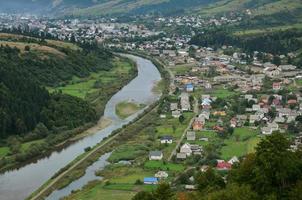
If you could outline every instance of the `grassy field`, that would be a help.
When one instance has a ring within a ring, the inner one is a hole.
[[[117,82],[120,77],[129,73],[130,70],[133,69],[133,65],[130,63],[117,58],[115,61],[114,67],[112,70],[108,71],[101,71],[96,73],[92,73],[89,77],[85,78],[73,77],[73,78],[69,83],[64,86],[55,88],[49,88],[49,91],[52,92],[56,90],[59,90],[66,94],[67,94],[81,98],[86,98],[89,94],[94,93],[100,90],[99,86],[105,87],[109,87],[110,83]]]
[[[133,102],[129,102],[123,101],[125,102],[121,102],[117,104],[115,109],[116,111],[117,117],[118,115],[121,119],[125,119],[130,116],[137,112],[145,106],[141,105],[140,105]]]
[[[182,75],[186,74],[192,70],[193,66],[196,66],[193,64],[188,64],[186,65],[178,65],[170,67],[169,67],[171,71],[172,71],[174,75]]]
[[[146,153],[148,151],[145,146],[137,144],[129,145],[131,144],[127,144],[117,147],[116,149],[112,154],[108,160],[109,161],[114,163],[119,161],[122,160],[133,160],[139,156]]]
[[[233,33],[236,36],[245,36],[261,34],[266,33],[277,31],[284,31],[289,29],[296,28],[300,29],[302,28],[302,24],[300,23],[298,24],[287,25],[281,26],[270,27],[259,29],[255,29],[243,30],[237,31]]]
[[[36,140],[29,142],[23,143],[21,146],[21,150],[24,151],[29,149],[31,145],[35,144],[39,144],[45,141],[44,139],[38,139],[40,140]]]
[[[89,185],[84,188],[81,192],[74,193],[65,199],[66,200],[88,200],[92,199],[97,200],[131,200],[131,199],[136,193],[137,192],[126,190],[114,190],[113,187],[109,189],[105,189],[103,185],[99,183],[98,184],[94,183],[90,183]]]
[[[10,151],[8,147],[0,147],[0,158],[1,158],[7,155]]]
[[[56,40],[52,40],[48,39],[44,41],[46,41],[48,45],[56,46],[57,47],[68,48],[72,50],[81,50],[81,48],[75,44],[68,42]],[[37,39],[37,38],[26,36],[16,34],[6,33],[0,33],[0,39],[15,40],[19,40],[24,38],[33,39]]]
[[[248,154],[246,153],[250,153],[254,152],[255,148],[260,140],[260,138],[258,135],[258,131],[244,127],[242,128],[236,128],[232,136],[228,139],[224,140],[224,143],[226,145],[222,147],[221,152],[221,157],[224,159],[229,159],[234,156],[240,156],[238,157]]]
[[[207,16],[218,14],[235,11],[242,10],[242,11],[246,10],[245,4],[249,4],[252,5],[251,12],[252,12],[252,16],[265,15],[270,15],[278,13],[284,11],[290,12],[291,11],[298,8],[301,8],[301,2],[298,0],[291,0],[273,1],[270,3],[263,4],[255,2],[251,0],[224,0],[210,5],[210,6],[199,9],[200,10],[200,14]]]
[[[30,51],[35,51],[39,53],[43,53],[57,55],[55,56],[65,57],[66,55],[62,52],[58,50],[55,48],[43,45],[41,45],[33,43],[15,42],[5,41],[0,41],[0,45],[6,46],[7,45],[13,48],[14,47],[18,48],[21,52],[22,53],[26,52],[25,51],[25,47],[28,46],[30,47]]]
[[[144,167],[147,169],[157,170],[174,171],[179,172],[184,170],[185,168],[182,164],[166,163],[162,161],[147,161],[146,163],[145,161]]]
[[[236,94],[236,92],[228,90],[229,89],[220,88],[216,88],[218,89],[215,89],[210,93],[211,95],[216,97],[219,98],[227,98],[232,96]]]

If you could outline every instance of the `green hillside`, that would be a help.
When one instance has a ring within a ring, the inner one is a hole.
[[[106,0],[16,0],[12,1],[0,0],[1,8],[0,6],[0,11],[27,11],[34,12],[32,11],[43,12],[47,11],[50,13],[60,13],[65,15],[86,16],[117,15],[123,15],[128,14],[132,15],[137,14],[155,13],[168,14],[181,14],[188,13],[192,14],[191,10],[194,10],[196,14],[200,14],[206,16],[220,15],[234,12],[250,10],[253,17],[260,16],[269,16],[282,14],[286,18],[294,16],[294,18],[302,18],[301,13],[302,5],[300,0],[184,0]]]

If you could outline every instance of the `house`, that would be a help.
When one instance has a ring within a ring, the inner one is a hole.
[[[187,111],[191,110],[191,107],[189,99],[189,95],[186,93],[182,93],[180,97],[180,102],[182,111]]]
[[[154,185],[158,184],[158,178],[154,177],[145,177],[144,180],[144,184],[150,185]]]
[[[190,145],[190,147],[194,155],[201,155],[202,151],[203,151],[202,147],[198,145],[192,145],[194,144]]]
[[[178,104],[176,103],[171,103],[170,106],[170,110],[173,111],[178,110]]]
[[[160,151],[151,151],[149,154],[149,160],[162,160],[163,156],[162,152]]]
[[[188,141],[195,141],[196,139],[196,133],[193,131],[188,131],[186,135]]]
[[[213,114],[215,116],[226,116],[226,112],[224,111],[214,111]]]
[[[195,185],[185,185],[185,189],[188,190],[196,190],[197,189]]]
[[[181,112],[178,110],[174,110],[176,111],[172,111],[172,117],[177,118],[179,118],[181,116]]]
[[[177,153],[176,158],[179,159],[186,159],[187,155],[186,153]]]
[[[271,135],[272,133],[272,129],[268,127],[264,127],[260,129],[262,130],[261,131],[263,135]]]
[[[213,129],[214,130],[218,132],[223,132],[224,130],[224,128],[219,126],[214,126]]]
[[[210,111],[206,110],[203,110],[199,116],[198,117],[198,118],[202,118],[201,117],[205,119],[205,120],[209,120],[210,116]]]
[[[255,114],[256,115],[250,115],[249,122],[250,124],[254,124],[255,122],[260,120],[262,118],[260,116]]]
[[[282,70],[280,71],[291,71],[296,70],[297,67],[293,65],[281,65],[278,67]]]
[[[237,120],[234,116],[230,121],[230,127],[235,128],[237,127]]]
[[[195,131],[201,131],[203,129],[204,123],[203,122],[198,120],[194,120],[193,124],[192,125],[192,129]]]
[[[217,160],[217,162],[216,169],[219,170],[230,170],[232,166],[233,165],[229,163],[224,161],[225,160]]]
[[[190,144],[186,143],[185,144],[181,146],[180,151],[180,153],[183,153],[187,155],[185,156],[189,156],[193,153],[192,152]]]
[[[173,140],[173,137],[168,135],[166,136],[162,136],[160,140],[161,144],[172,144]]]
[[[244,124],[247,120],[248,119],[247,115],[236,115],[237,122],[237,126],[241,126],[244,125]]]
[[[279,76],[280,72],[280,70],[275,67],[268,67],[264,69],[264,74],[271,78],[273,78]]]
[[[168,178],[168,173],[164,171],[158,171],[154,176],[155,178],[162,179]]]
[[[252,105],[252,110],[255,111],[259,111],[261,109],[260,105],[256,104]]]
[[[273,123],[268,123],[267,126],[262,128],[261,130],[262,134],[266,135],[270,135],[271,134],[275,131],[278,131],[279,129],[279,127],[277,123],[275,122],[271,122]]]
[[[275,123],[284,123],[285,122],[285,118],[283,117],[279,117],[277,116],[274,120]]]
[[[167,118],[166,117],[166,115],[164,114],[160,114],[160,118],[163,119]]]
[[[200,168],[201,172],[206,172],[210,167],[208,165],[204,165]]]
[[[186,87],[186,91],[189,92],[193,92],[194,90],[194,86],[191,84],[187,84]]]
[[[273,86],[273,90],[277,91],[281,89],[281,83],[279,82],[274,82],[272,88]]]
[[[286,102],[290,105],[292,105],[297,104],[297,100],[293,99],[291,99]]]
[[[203,137],[198,140],[201,141],[208,142],[209,140],[209,138],[205,137]]]
[[[232,165],[235,163],[238,163],[239,161],[238,157],[237,156],[233,156],[228,162],[229,163]]]

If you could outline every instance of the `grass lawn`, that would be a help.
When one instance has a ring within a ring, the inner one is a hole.
[[[145,161],[144,167],[147,169],[159,170],[172,171],[177,171],[179,172],[184,170],[184,166],[180,164],[168,163],[164,164],[164,162],[162,161],[147,161],[146,163]]]
[[[236,128],[234,131],[233,135],[228,139],[224,140],[224,142],[225,146],[222,147],[221,152],[221,157],[224,159],[229,159],[234,156],[239,156],[239,157],[247,154],[248,153],[254,152],[254,150],[260,140],[259,136],[258,135],[258,130],[249,129],[248,127],[244,127],[240,128]]]
[[[110,181],[112,183],[122,183],[133,184],[138,180],[139,180],[143,181],[144,177],[153,177],[154,175],[154,173],[150,171],[137,170],[137,172],[130,173],[129,175],[116,177],[111,178]]]
[[[111,155],[108,160],[109,162],[113,162],[113,163],[117,162],[121,160],[133,160],[139,156],[140,156],[147,153],[148,152],[145,146],[137,144],[133,145],[132,145],[124,144],[126,145],[119,146]]]
[[[242,127],[238,128],[235,128],[232,137],[236,137],[235,138],[240,140],[243,141],[241,140],[246,140],[257,135],[259,133],[258,130],[251,129],[247,127]]]
[[[29,142],[23,143],[21,146],[21,150],[24,151],[29,149],[31,145],[35,144],[39,144],[45,141],[43,140],[45,139],[39,139],[41,140],[36,140]]]
[[[14,47],[18,48],[23,54],[25,51],[25,47],[28,46],[29,46],[31,51],[35,51],[41,53],[51,54],[56,55],[62,58],[66,56],[66,54],[60,51],[55,48],[43,45],[42,45],[35,43],[16,42],[4,41],[0,41],[0,45],[7,46],[5,45],[12,47],[12,48]]]
[[[47,89],[51,92],[58,90],[62,91],[63,93],[78,97],[83,99],[87,97],[87,95],[96,92],[100,89],[97,85],[101,85],[105,87],[110,85],[113,82],[119,80],[121,76],[125,75],[126,76],[133,67],[133,64],[129,62],[125,62],[124,60],[117,58],[114,63],[114,67],[115,66],[112,70],[108,71],[100,71],[96,73],[91,73],[90,76],[84,78],[74,77],[73,78],[69,83],[63,86],[54,88],[49,88]]]
[[[118,115],[121,119],[125,119],[133,114],[137,112],[145,106],[141,105],[140,105],[133,102],[129,102],[123,101],[125,102],[121,102],[117,104],[115,109],[116,111],[117,117]]]
[[[216,139],[217,139],[217,133],[214,131],[195,131],[196,133],[196,140],[194,141],[187,141],[188,143],[193,144],[197,144],[203,146],[204,146],[212,142]],[[209,141],[202,141],[198,140],[201,138],[208,138]]]
[[[242,156],[246,154],[247,153],[247,149],[246,142],[236,141],[230,140],[226,140],[225,143],[226,146],[223,146],[221,150],[221,157],[226,160],[232,158],[234,156]]]
[[[87,186],[82,190],[78,192],[72,194],[65,199],[68,200],[91,200],[89,199],[98,200],[131,200],[131,199],[136,193],[137,192],[126,190],[114,190],[114,188],[106,189],[105,189],[103,185],[99,183],[96,184],[92,183]]]
[[[236,94],[236,92],[228,90],[229,89],[217,88],[219,89],[215,89],[211,94],[211,95],[216,97],[219,98],[227,98]]]
[[[9,147],[0,147],[0,158],[4,157],[5,156],[10,152]]]
[[[176,75],[181,75],[186,74],[192,70],[193,65],[191,64],[189,65],[178,65],[170,67],[169,67],[175,76]]]
[[[261,138],[259,137],[253,137],[255,138],[250,138],[252,139],[248,140],[247,149],[247,153],[251,153],[255,152],[255,149],[260,141],[261,141]]]

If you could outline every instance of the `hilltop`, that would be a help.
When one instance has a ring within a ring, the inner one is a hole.
[[[184,14],[200,14],[206,17],[209,17],[215,15],[223,15],[238,12],[247,12],[252,17],[264,17],[262,20],[274,21],[288,19],[286,20],[301,19],[302,17],[301,11],[302,7],[300,0],[280,0],[276,1],[270,0],[259,0],[255,1],[249,0],[216,0],[212,1],[208,0],[138,0],[37,0],[18,0],[12,1],[0,0],[1,7],[0,11],[9,12],[30,12],[56,14],[72,16],[93,16],[116,15],[132,15],[152,13],[158,13],[166,15],[175,14],[179,15]]]

